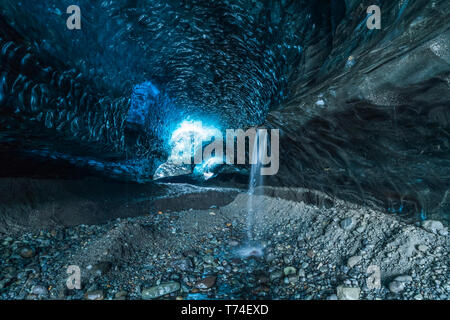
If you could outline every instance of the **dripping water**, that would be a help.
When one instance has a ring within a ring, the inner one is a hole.
[[[255,215],[257,214],[255,206],[255,191],[257,186],[263,187],[263,175],[261,175],[261,167],[262,163],[263,155],[266,150],[266,143],[264,143],[266,136],[262,132],[262,130],[257,130],[257,134],[254,140],[252,148],[252,153],[248,156],[252,158],[251,160],[251,168],[249,182],[248,198],[247,209],[247,237],[249,241],[255,240],[253,234],[253,230]]]
[[[263,130],[258,130],[252,147],[252,152],[249,154],[251,167],[249,181],[247,208],[247,217],[246,228],[247,244],[243,247],[239,249],[239,255],[244,257],[257,256],[263,256],[263,248],[260,244],[259,245],[254,233],[255,219],[258,213],[255,205],[258,187],[262,187],[264,182],[263,175],[261,175],[261,167],[263,163],[262,159],[267,150],[267,131]]]

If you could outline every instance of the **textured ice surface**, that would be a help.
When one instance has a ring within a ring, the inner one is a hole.
[[[110,177],[136,181],[149,181],[160,164],[166,161],[170,153],[169,140],[177,125],[189,117],[223,128],[246,128],[260,123],[280,131],[280,170],[272,184],[300,186],[324,191],[362,203],[375,203],[397,211],[403,205],[401,214],[439,211],[449,212],[449,75],[450,71],[448,17],[450,3],[446,0],[378,1],[382,9],[382,30],[367,30],[365,24],[368,2],[359,0],[306,1],[207,0],[97,1],[79,0],[82,13],[82,30],[67,30],[65,10],[71,1],[4,0],[0,2],[0,142],[3,175],[25,174],[30,164],[21,156],[31,150],[44,176],[61,168],[40,165],[48,160],[60,161],[62,166],[96,167],[95,172]]]

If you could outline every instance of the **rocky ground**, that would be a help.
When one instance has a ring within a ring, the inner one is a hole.
[[[0,299],[417,299],[450,299],[450,281],[448,265],[448,229],[436,220],[413,224],[403,222],[391,215],[339,201],[322,207],[272,196],[255,196],[252,224],[248,224],[247,206],[249,195],[240,192],[232,203],[219,207],[213,206],[207,210],[186,209],[181,211],[150,210],[140,217],[120,218],[101,225],[83,225],[67,227],[54,227],[15,236],[2,235],[0,247],[1,262]],[[68,265],[78,265],[81,270],[81,290],[69,290],[66,285]],[[381,277],[378,287],[377,278],[378,270]],[[253,236],[249,242],[247,230]]]

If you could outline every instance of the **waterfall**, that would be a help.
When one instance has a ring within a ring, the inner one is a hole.
[[[264,246],[258,243],[253,231],[255,219],[257,212],[255,206],[256,186],[263,186],[263,175],[261,175],[261,167],[263,163],[263,157],[265,152],[267,152],[267,130],[257,130],[253,145],[249,156],[250,160],[251,168],[249,182],[247,209],[247,243],[237,251],[238,255],[245,258],[253,256],[258,257],[263,256]]]
[[[261,175],[261,170],[262,160],[264,155],[267,151],[267,130],[258,130],[252,147],[252,151],[249,156],[251,159],[251,169],[250,173],[249,184],[247,210],[247,236],[249,241],[253,240],[253,228],[255,216],[256,215],[254,201],[255,203],[255,188],[258,186],[263,186],[263,175]]]

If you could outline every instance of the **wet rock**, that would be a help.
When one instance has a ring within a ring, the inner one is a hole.
[[[308,250],[307,252],[307,256],[312,259],[313,257],[314,259],[315,254],[313,250]]]
[[[117,292],[114,296],[114,299],[117,300],[126,300],[126,298],[128,294],[127,292],[122,290],[122,291]]]
[[[157,286],[152,287],[143,289],[141,295],[144,300],[154,299],[180,290],[181,286],[178,282],[166,282],[168,283],[163,283]]]
[[[339,300],[359,300],[360,294],[360,288],[353,287],[339,286],[337,288],[337,296]]]
[[[203,261],[208,264],[212,264],[214,261],[214,257],[209,255],[203,257]]]
[[[214,286],[217,278],[216,276],[210,276],[203,279],[202,279],[195,283],[195,287],[199,289],[208,289]]]
[[[270,280],[273,281],[274,281],[281,278],[283,276],[283,272],[281,271],[274,271],[276,272],[272,272],[270,275]]]
[[[185,275],[183,278],[183,282],[190,286],[194,286],[193,285],[196,281],[196,277],[192,275]]]
[[[362,257],[360,256],[353,256],[349,258],[347,262],[347,266],[350,268],[352,268],[359,263],[362,259]]]
[[[391,292],[396,294],[404,290],[405,288],[404,282],[402,282],[394,280],[395,281],[390,282],[389,285],[389,289]]]
[[[408,283],[413,281],[413,278],[409,275],[402,275],[395,277],[395,281]]]
[[[27,247],[24,247],[20,249],[20,256],[23,258],[31,258],[35,255],[35,251],[31,248]]]
[[[427,247],[429,246],[423,245],[418,245],[417,248],[417,250],[423,253],[427,252],[429,248]]]
[[[288,276],[291,275],[295,275],[296,273],[296,269],[294,267],[288,266],[290,267],[285,267],[283,271],[284,275]]]
[[[268,264],[269,263],[273,262],[276,258],[276,257],[273,253],[269,253],[265,256],[265,260]]]
[[[175,262],[175,267],[176,267],[180,270],[186,272],[186,271],[190,271],[192,270],[194,266],[191,259],[189,258],[184,258],[186,259],[182,259]]]
[[[432,220],[422,221],[422,227],[429,232],[436,234],[439,234],[444,236],[448,234],[448,232],[447,230],[440,221]]]
[[[352,229],[354,225],[354,222],[351,216],[340,221],[340,226],[342,229],[347,231]]]
[[[292,274],[287,277],[286,278],[288,281],[288,283],[294,283],[298,282],[299,278],[297,275],[293,274]]]
[[[34,285],[32,289],[32,293],[36,295],[41,297],[45,297],[48,296],[48,291],[46,287],[42,285]]]
[[[87,300],[102,300],[104,299],[104,295],[103,290],[95,290],[93,291],[89,291],[85,293],[84,298]]]
[[[285,256],[283,258],[284,263],[287,264],[291,264],[293,261],[293,256],[289,255]]]
[[[321,266],[317,269],[322,273],[326,273],[328,271],[328,267],[325,265]]]

